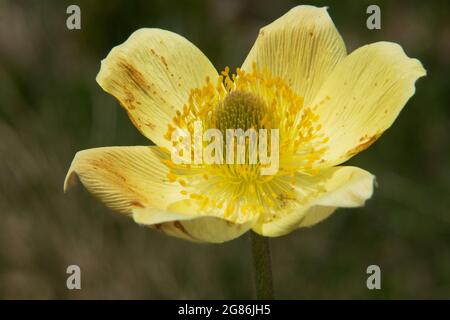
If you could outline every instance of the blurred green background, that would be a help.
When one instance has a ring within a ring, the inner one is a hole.
[[[127,298],[205,298],[252,298],[251,260],[248,235],[222,245],[199,245],[168,237],[135,224],[132,220],[114,213],[104,207],[80,186],[65,195],[62,191],[64,176],[76,151],[93,147],[117,145],[138,145],[148,143],[131,124],[126,114],[112,97],[102,91],[95,81],[100,62],[113,46],[120,44],[135,30],[142,27],[158,27],[180,33],[200,48],[219,70],[228,65],[234,68],[240,65],[255,40],[258,30],[300,3],[296,1],[165,1],[0,1],[0,298],[118,299]],[[386,40],[400,43],[408,55],[421,59],[429,75],[418,81],[416,93],[395,123],[376,144],[349,162],[376,174],[379,186],[365,208],[339,210],[329,219],[310,229],[302,229],[272,241],[274,279],[277,297],[286,299],[361,298],[450,298],[450,140],[450,91],[448,87],[450,56],[450,6],[448,1],[369,1],[312,1],[308,3],[329,7],[329,12],[347,44],[348,52],[371,41]],[[66,267],[71,264],[80,265],[82,272],[82,290],[69,291],[66,287]],[[369,291],[366,287],[366,267],[372,264],[380,265],[382,272],[382,290]],[[71,31],[66,28],[66,7],[71,4],[79,4],[82,14],[82,29]],[[366,28],[366,8],[370,3],[381,6],[382,29],[371,31]]]

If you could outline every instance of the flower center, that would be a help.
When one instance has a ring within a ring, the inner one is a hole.
[[[227,129],[239,129],[246,130],[251,128],[258,129],[263,127],[263,120],[268,111],[265,102],[259,97],[252,93],[240,90],[236,90],[226,95],[223,101],[218,106],[214,113],[215,127],[223,132]]]
[[[183,188],[180,194],[194,200],[200,205],[201,210],[236,223],[243,223],[263,213],[268,215],[285,207],[287,202],[297,200],[292,184],[298,172],[314,175],[326,149],[328,139],[323,132],[315,111],[318,106],[305,106],[303,98],[293,91],[283,79],[274,76],[266,70],[258,71],[255,65],[252,71],[248,72],[238,69],[235,74],[229,75],[229,68],[225,68],[215,83],[208,78],[204,86],[191,90],[188,100],[182,109],[177,110],[164,136],[170,143],[172,134],[178,128],[186,130],[194,137],[195,129],[194,122],[201,120],[203,124],[203,129],[219,129],[224,135],[227,129],[248,131],[248,129],[266,129],[270,131],[277,128],[279,135],[279,169],[275,175],[260,175],[260,168],[264,165],[259,160],[254,165],[247,161],[243,164],[231,163],[193,165],[189,164],[175,164],[170,160],[164,160],[170,170],[167,176],[169,183],[179,183]],[[268,151],[272,140],[268,139]],[[244,155],[248,160],[248,152]],[[246,153],[251,148],[245,148]],[[208,142],[203,141],[205,147]],[[226,154],[225,149],[222,156]]]

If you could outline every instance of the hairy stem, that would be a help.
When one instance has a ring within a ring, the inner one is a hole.
[[[256,295],[256,299],[265,300],[269,300],[274,299],[273,281],[272,278],[271,261],[269,243],[269,238],[261,236],[251,230],[250,234],[252,251],[253,261],[254,282],[255,286]]]

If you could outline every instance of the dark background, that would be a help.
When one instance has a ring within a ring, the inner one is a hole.
[[[158,27],[180,33],[200,48],[221,71],[226,65],[234,68],[240,65],[256,38],[258,30],[300,3],[296,1],[116,1],[0,1],[0,298],[120,298],[252,298],[251,260],[247,235],[223,245],[198,245],[171,238],[137,225],[130,219],[114,213],[104,207],[80,186],[65,195],[62,191],[64,176],[76,151],[92,147],[147,144],[112,97],[102,91],[95,81],[100,62],[113,46],[120,44],[135,30],[142,27]],[[448,86],[450,55],[449,1],[327,1],[311,1],[316,6],[329,6],[329,12],[346,43],[349,52],[363,44],[383,40],[398,42],[410,56],[421,60],[429,74],[417,82],[417,91],[391,129],[376,144],[349,162],[376,174],[379,186],[365,208],[339,210],[329,219],[310,229],[302,229],[272,241],[274,279],[278,298],[293,299],[336,298],[450,298],[450,150],[450,92]],[[71,264],[80,265],[82,272],[82,290],[69,291],[66,287],[66,267]],[[366,287],[366,267],[372,264],[380,265],[382,272],[382,290],[369,291]],[[366,29],[366,8],[370,3],[381,6],[382,29],[373,31]],[[77,3],[81,8],[82,30],[66,29],[66,7]]]

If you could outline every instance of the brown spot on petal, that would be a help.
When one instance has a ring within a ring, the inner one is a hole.
[[[145,208],[144,207],[144,205],[140,202],[137,200],[133,201],[129,204],[133,207]]]
[[[236,226],[239,230],[240,226],[239,224],[236,224],[230,221],[226,220],[225,221],[228,226],[232,226],[236,225]]]
[[[173,226],[184,234],[188,237],[194,240],[198,240],[190,234],[179,221],[175,221],[174,223],[173,221]]]
[[[276,199],[278,200],[278,203],[281,209],[286,208],[291,201],[295,201],[296,199],[294,196],[286,194],[287,193],[281,193],[277,195]]]
[[[119,60],[118,64],[120,68],[122,68],[125,72],[130,78],[136,86],[138,88],[139,88],[146,93],[150,90],[150,86],[147,82],[145,78],[140,71],[139,71],[132,65],[125,60]]]
[[[141,131],[142,126],[140,124],[137,119],[135,119],[133,114],[128,111],[127,111],[130,121],[132,122],[135,127]]]
[[[124,88],[124,92],[125,96],[123,99],[123,105],[125,108],[126,109],[131,110],[135,109],[134,102],[135,102],[135,98],[133,94],[126,88]]]
[[[160,57],[162,62],[164,65],[167,71],[168,69],[168,65],[166,59],[162,56]]]
[[[366,149],[370,146],[380,137],[382,133],[376,133],[376,134],[370,137],[368,135],[364,135],[364,136],[360,138],[360,144],[353,148],[346,152],[347,156],[353,156],[361,152]]]
[[[177,221],[173,222],[173,224],[174,227],[182,232],[190,238],[193,238],[183,225],[182,225],[180,221]]]

